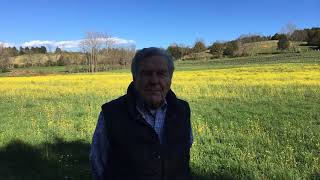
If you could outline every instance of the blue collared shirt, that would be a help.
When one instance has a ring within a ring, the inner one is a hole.
[[[106,180],[106,171],[107,153],[106,153],[109,146],[108,138],[106,135],[106,126],[103,113],[101,110],[98,120],[96,128],[93,136],[91,149],[90,154],[90,160],[93,176],[94,179],[99,180]],[[154,129],[157,134],[159,138],[160,143],[164,142],[163,141],[163,129],[167,107],[166,101],[158,109],[152,110],[147,109],[143,104],[138,102],[136,108],[141,115],[148,124]],[[192,130],[191,129],[190,138],[190,148],[193,142]]]

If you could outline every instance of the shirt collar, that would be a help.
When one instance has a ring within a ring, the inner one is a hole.
[[[157,111],[161,110],[162,111],[166,110],[167,106],[167,102],[165,98],[164,100],[160,106],[156,109],[151,109],[147,107],[139,93],[135,90],[136,102],[136,106],[137,110],[141,113],[146,112],[144,113],[149,113],[150,115],[155,116],[157,112]]]
[[[156,109],[152,109],[148,108],[144,102],[143,101],[142,97],[137,93],[137,95],[136,106],[140,108],[141,109],[148,110],[146,111],[152,112],[160,110],[162,110],[166,109],[167,105],[167,102],[165,98],[164,100],[161,104],[160,107],[159,107]]]

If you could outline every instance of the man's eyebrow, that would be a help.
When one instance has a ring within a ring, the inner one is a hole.
[[[141,69],[142,72],[165,72],[169,70],[165,69],[151,70]]]

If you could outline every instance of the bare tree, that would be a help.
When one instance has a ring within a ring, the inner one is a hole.
[[[282,34],[286,34],[287,36],[291,36],[294,31],[298,29],[296,25],[290,22],[288,23],[283,27],[282,26],[281,32]]]
[[[135,54],[136,48],[135,44],[131,44],[127,47],[126,56],[126,61],[124,63],[125,66],[128,65],[134,56]]]
[[[107,52],[106,53],[108,54],[110,50],[113,46],[115,44],[115,40],[110,37],[108,37],[105,42]]]
[[[113,66],[115,59],[113,55],[114,55],[114,44],[116,43],[115,39],[114,39],[110,37],[108,37],[105,42],[105,48],[102,50],[101,63],[103,67],[103,70],[107,70],[109,65]]]
[[[106,43],[109,38],[109,37],[106,33],[96,32],[87,32],[85,38],[80,43],[80,47],[85,54],[86,56],[86,63],[88,67],[88,72],[95,72],[97,71],[98,55],[103,47],[104,46],[106,46]]]

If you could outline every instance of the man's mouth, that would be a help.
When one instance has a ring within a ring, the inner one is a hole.
[[[161,90],[146,90],[146,93],[153,95],[157,95],[161,94]]]
[[[162,90],[158,89],[146,89],[147,92],[160,92]]]

